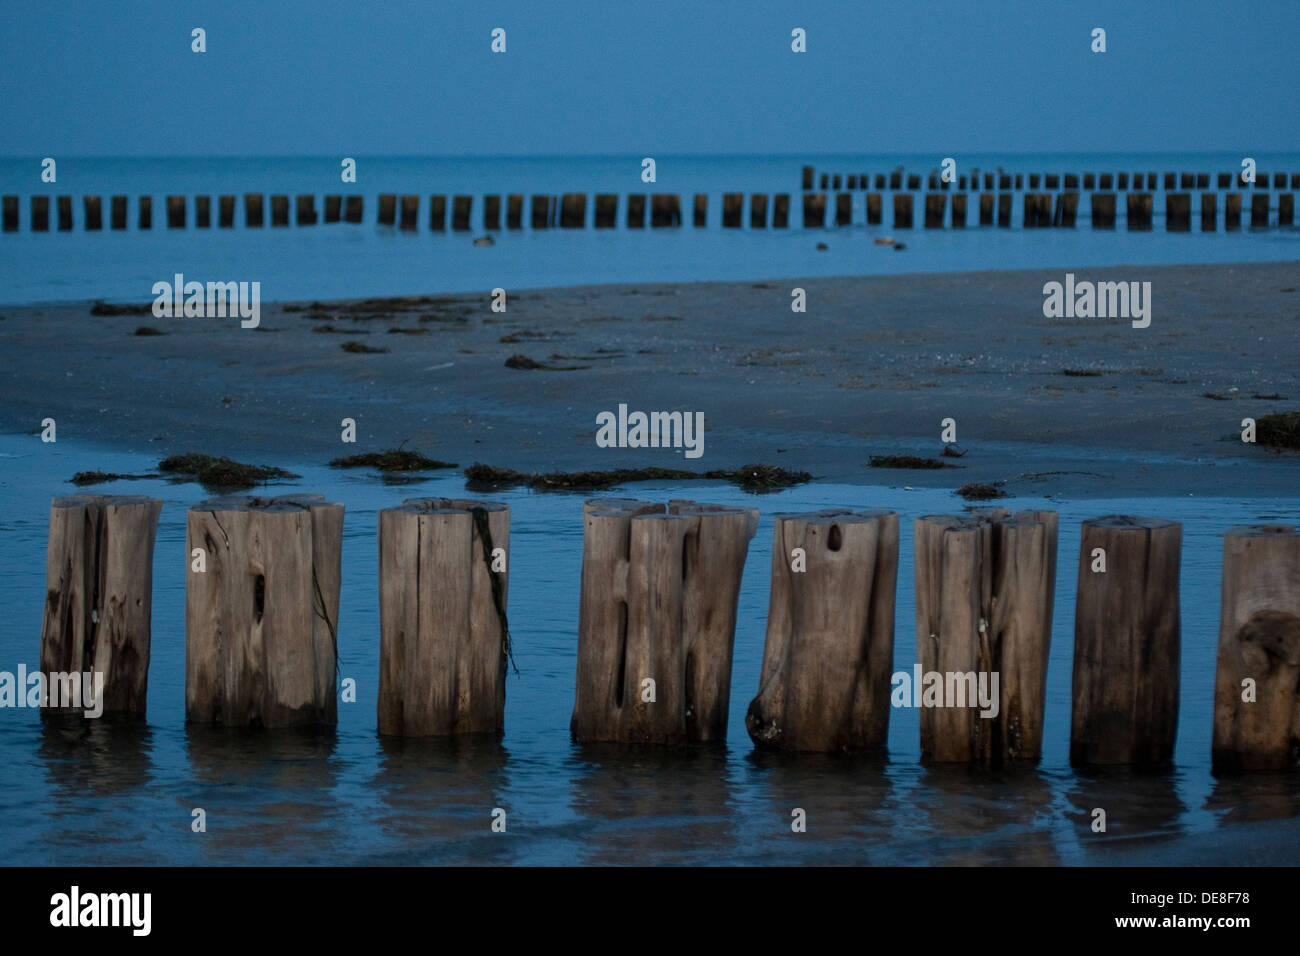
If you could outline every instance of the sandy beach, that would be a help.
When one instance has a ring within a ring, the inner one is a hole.
[[[493,312],[490,293],[356,302],[262,304],[259,328],[242,330],[237,319],[94,315],[89,304],[0,308],[0,352],[7,358],[0,393],[0,428],[27,433],[52,416],[64,436],[160,455],[196,451],[273,465],[407,445],[440,459],[533,471],[650,467],[709,469],[764,462],[846,483],[957,487],[969,482],[1003,482],[1006,493],[1100,496],[1159,494],[1290,496],[1300,485],[1300,456],[1241,443],[1240,420],[1300,407],[1300,264],[1081,270],[1078,280],[1152,282],[1151,327],[1136,330],[1126,318],[1045,318],[1043,285],[1064,279],[1064,270],[508,290],[506,312]],[[624,403],[631,409],[703,411],[707,430],[702,458],[687,460],[681,450],[597,448],[596,415]],[[867,467],[870,455],[939,455],[941,419],[954,418],[962,457],[943,470],[886,470]],[[340,421],[357,421],[357,443],[342,444]],[[795,287],[806,291],[807,312],[791,312]],[[547,368],[508,368],[511,356],[523,356]],[[384,352],[344,351],[349,341]],[[165,334],[136,335],[142,325]]]

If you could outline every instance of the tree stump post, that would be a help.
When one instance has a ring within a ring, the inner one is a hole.
[[[1215,695],[1212,764],[1215,774],[1245,770],[1290,768],[1300,764],[1300,528],[1280,526],[1235,527],[1225,534],[1222,579],[1222,602]]]
[[[667,744],[711,742],[725,739],[737,602],[748,545],[757,527],[758,510],[678,501],[662,504],[611,497],[584,503],[584,546],[578,642],[577,683],[571,733],[578,742],[608,741]]]
[[[344,507],[316,494],[276,497],[222,497],[200,502],[187,512],[186,661],[186,710],[188,722],[250,728],[273,728],[313,724],[331,726],[336,723],[337,626],[341,572],[341,544]]]
[[[1109,516],[1085,521],[1082,526],[1075,628],[1070,759],[1073,765],[1160,765],[1172,758],[1178,719],[1180,646],[1179,583],[1182,525],[1165,519],[1124,516]]]
[[[401,505],[379,512],[380,668],[378,695],[378,733],[395,736],[503,735],[506,673],[509,657],[507,607],[510,510],[498,502],[454,499],[409,499]]]
[[[899,533],[897,512],[876,509],[858,512],[833,508],[810,514],[776,514],[775,519],[770,602],[759,690],[748,709],[746,727],[756,746],[780,750],[817,752],[873,750],[885,746],[888,729]]]
[[[141,720],[146,717],[148,671],[150,662],[153,552],[162,501],[140,496],[70,496],[52,500],[47,555],[47,587],[41,639],[40,668],[46,679],[41,707],[54,711],[83,711],[102,708],[101,713]],[[65,701],[61,687],[51,700],[54,673],[80,674],[81,700]],[[103,675],[99,699],[94,700],[96,674]]]

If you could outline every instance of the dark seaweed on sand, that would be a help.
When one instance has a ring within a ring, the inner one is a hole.
[[[157,473],[152,473],[139,475],[115,473],[107,473],[99,471],[85,471],[77,473],[70,479],[71,483],[80,486],[100,484],[121,480],[137,480],[160,477]]]
[[[434,469],[455,468],[457,464],[425,457],[417,452],[397,449],[377,453],[367,453],[335,458],[329,462],[331,467],[341,468],[372,467],[383,472],[405,472]]]
[[[369,346],[361,342],[351,340],[341,344],[341,348],[346,352],[360,354],[375,354],[388,352],[388,349]]]
[[[988,500],[1009,497],[1006,493],[992,485],[981,483],[970,483],[956,490],[956,494],[967,500]]]
[[[1256,419],[1256,437],[1257,443],[1273,447],[1300,449],[1300,410],[1266,415]]]
[[[900,456],[871,456],[868,467],[877,468],[914,469],[937,469],[961,467],[933,459],[929,459],[912,456],[904,455]]]
[[[96,316],[122,316],[152,314],[153,303],[143,304],[113,304],[97,301],[91,307],[90,314]]]
[[[243,464],[224,457],[219,458],[208,455],[192,453],[168,457],[159,464],[159,471],[179,479],[196,481],[207,489],[246,489],[277,479],[295,479],[301,476],[276,467]]]
[[[600,490],[631,482],[657,480],[726,480],[751,493],[761,493],[812,481],[811,473],[789,471],[776,466],[752,464],[733,470],[722,469],[700,472],[662,468],[618,469],[605,471],[559,472],[544,474],[529,473],[477,464],[466,469],[467,486],[474,490],[492,490],[520,486],[541,490],[580,491]]]

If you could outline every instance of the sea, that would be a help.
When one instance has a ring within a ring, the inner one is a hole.
[[[1083,190],[1075,228],[1022,228],[1022,192],[1015,193],[1011,228],[924,229],[922,192],[915,201],[915,229],[894,229],[891,201],[885,193],[883,226],[867,226],[865,190],[852,191],[852,225],[803,229],[800,199],[804,164],[832,174],[887,174],[899,166],[926,179],[947,156],[901,155],[655,156],[655,182],[642,182],[644,156],[423,158],[415,157],[104,158],[57,157],[55,183],[43,183],[41,156],[0,158],[0,194],[19,196],[21,228],[0,236],[0,305],[82,301],[147,302],[154,284],[178,273],[200,281],[259,281],[262,301],[464,292],[622,282],[681,282],[978,270],[1281,261],[1300,259],[1300,229],[1249,229],[1250,194],[1244,195],[1243,229],[1225,232],[1221,198],[1216,232],[1200,232],[1199,201],[1193,200],[1193,232],[1169,233],[1164,226],[1164,190],[1156,190],[1151,231],[1127,231],[1123,196],[1117,202],[1117,229],[1092,229],[1087,190]],[[1241,172],[1243,156],[1222,154],[956,155],[956,175],[1003,170],[1009,173],[1209,173],[1214,186],[1218,174]],[[587,193],[590,224],[594,194],[678,193],[687,224],[677,228],[627,228],[623,210],[614,229],[530,229],[530,196]],[[791,195],[790,228],[750,228],[747,200],[742,229],[722,228],[722,195],[733,192]],[[493,230],[491,247],[472,243],[483,236],[483,195],[524,195],[524,228]],[[243,226],[243,193],[290,195],[292,226],[277,228]],[[471,232],[429,230],[430,195],[473,195]],[[420,195],[419,227],[414,232],[377,224],[377,196],[387,193]],[[52,198],[50,232],[32,233],[29,221],[31,195],[72,196],[74,229],[58,232]],[[323,223],[324,195],[363,195],[366,215],[362,224]],[[1252,155],[1260,174],[1300,173],[1300,153]],[[104,230],[85,231],[81,196],[103,196]],[[167,229],[165,200],[170,194],[188,197],[186,228]],[[299,193],[315,195],[318,224],[298,226],[291,206]],[[110,230],[108,196],[129,196],[128,229]],[[234,228],[216,228],[216,195],[237,195]],[[707,226],[691,226],[691,197],[699,192],[710,197]],[[213,196],[212,227],[196,227],[193,197]],[[152,196],[152,229],[138,229],[139,196]],[[342,182],[342,158],[356,159],[356,183]],[[1277,192],[1271,191],[1271,223],[1277,223]],[[977,223],[977,201],[971,200],[967,221]]]

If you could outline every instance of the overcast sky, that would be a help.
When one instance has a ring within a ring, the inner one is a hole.
[[[698,0],[564,0],[492,3],[378,0],[61,3],[0,2],[0,155],[510,154],[927,152],[954,153],[1221,151],[1250,154],[1300,150],[1300,5],[1294,0],[1236,3],[1178,0],[943,2],[876,0],[837,3]],[[490,53],[492,28],[507,29],[507,53]],[[1092,28],[1106,28],[1107,53],[1090,52]],[[791,52],[791,29],[807,30],[807,54]],[[193,27],[206,29],[207,53],[190,52]]]

